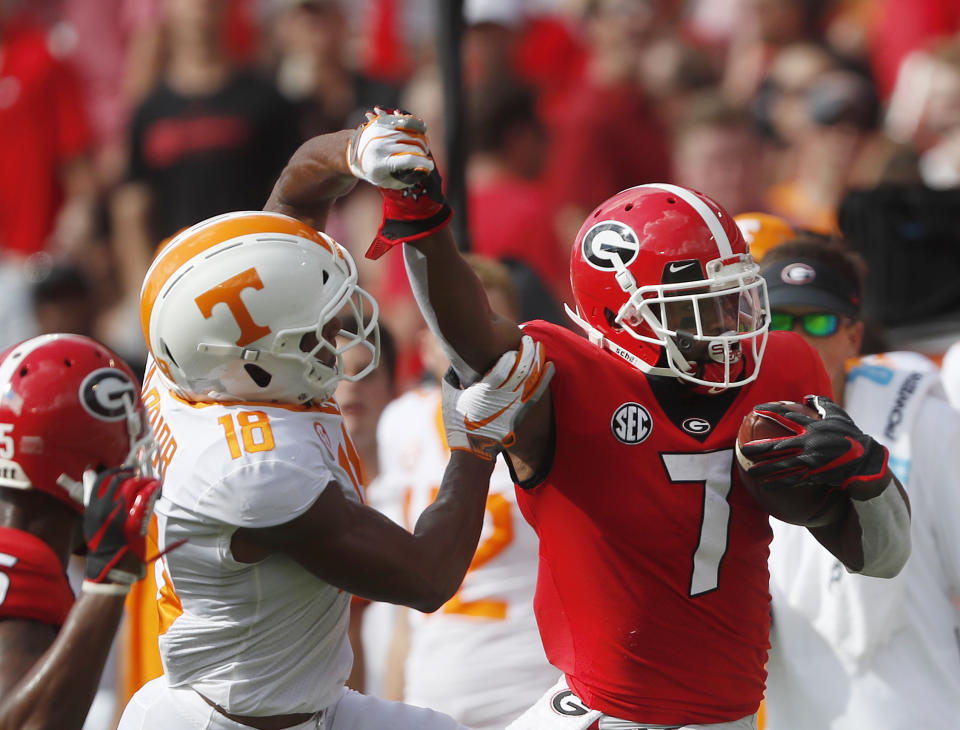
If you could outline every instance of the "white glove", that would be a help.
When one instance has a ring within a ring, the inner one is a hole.
[[[356,130],[347,150],[347,163],[354,176],[378,187],[398,190],[406,188],[430,174],[435,166],[429,150],[425,123],[415,116],[374,106],[373,111],[366,112],[367,121]]]
[[[523,335],[519,350],[506,352],[480,381],[461,391],[451,368],[443,382],[443,414],[448,444],[451,450],[464,450],[486,460],[493,460],[500,451],[513,445],[516,439],[515,429],[529,407],[542,396],[554,374],[554,364],[545,361],[542,346],[528,335]]]

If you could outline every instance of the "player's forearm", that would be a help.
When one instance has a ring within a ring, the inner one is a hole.
[[[404,605],[423,611],[436,610],[457,590],[474,554],[482,526],[490,475],[494,464],[458,451],[451,458],[435,502],[420,516],[413,534],[375,510],[347,499],[334,481],[325,489],[306,513],[293,521],[274,527],[236,530],[230,546],[234,556],[244,562],[260,561],[271,552],[284,552],[322,580],[352,594],[369,600]],[[251,544],[259,549],[251,552]]]
[[[906,563],[911,553],[911,539],[910,534],[911,520],[908,500],[905,492],[896,477],[890,471],[890,481],[884,490],[877,496],[867,500],[852,500],[854,510],[857,514],[861,533],[861,547],[865,563],[859,573],[869,576],[890,578],[897,575]]]
[[[880,493],[868,499],[850,498],[851,506],[844,518],[834,525],[810,530],[813,535],[851,571],[873,577],[889,578],[897,575],[906,563],[911,551],[909,499],[896,477],[889,471],[889,481]]]
[[[439,609],[458,589],[474,555],[480,538],[490,477],[495,462],[484,460],[462,451],[453,451],[449,460],[437,498],[420,516],[413,531],[421,557],[415,582],[420,598],[406,604],[421,611],[430,612]]]
[[[263,210],[282,213],[300,219],[318,230],[322,230],[334,200],[350,192],[358,180],[350,173],[346,160],[346,150],[353,132],[348,130],[315,137],[302,144],[294,153],[280,175]]]
[[[411,286],[421,311],[434,334],[440,341],[446,355],[465,384],[472,383],[490,368],[503,353],[516,347],[520,340],[520,332],[514,323],[499,318],[491,311],[482,285],[470,266],[457,251],[450,229],[446,227],[438,232],[403,247],[406,267]]]
[[[97,691],[104,665],[123,612],[124,596],[81,594],[54,642],[10,693],[0,701],[0,730],[68,730],[81,728]]]

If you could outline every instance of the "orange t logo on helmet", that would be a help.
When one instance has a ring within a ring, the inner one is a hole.
[[[214,306],[220,303],[226,304],[241,330],[240,336],[235,343],[238,347],[243,347],[271,333],[269,326],[262,326],[256,323],[241,298],[242,291],[248,288],[261,290],[264,286],[255,268],[249,268],[219,284],[194,299],[205,319],[210,319]]]

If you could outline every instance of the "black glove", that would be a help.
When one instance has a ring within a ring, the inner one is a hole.
[[[806,396],[806,403],[821,413],[821,420],[789,409],[778,403],[765,403],[753,408],[759,413],[767,413],[779,420],[787,419],[797,425],[798,435],[740,444],[741,453],[755,464],[746,473],[763,483],[775,483],[779,486],[788,487],[803,483],[820,484],[841,488],[857,499],[869,499],[880,493],[886,485],[888,452],[886,448],[860,430],[845,411],[828,398],[821,396]]]
[[[88,549],[86,568],[86,579],[94,583],[111,582],[131,584],[145,575],[146,534],[154,503],[160,492],[160,484],[158,480],[140,475],[136,469],[122,467],[106,470],[98,474],[84,475],[85,493],[83,523],[84,536]],[[140,561],[139,574],[133,574],[114,567],[131,550]]]

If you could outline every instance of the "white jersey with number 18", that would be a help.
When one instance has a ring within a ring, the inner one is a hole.
[[[234,715],[267,715],[314,712],[336,701],[353,662],[347,634],[350,596],[318,578],[291,559],[278,553],[256,563],[240,563],[231,555],[231,539],[238,527],[258,528],[283,524],[305,512],[326,488],[341,488],[350,499],[362,501],[359,461],[334,401],[312,406],[266,406],[262,404],[188,403],[169,392],[150,364],[142,395],[159,442],[164,476],[163,494],[156,507],[161,549],[183,538],[186,542],[157,562],[161,658],[169,684],[174,687],[189,687]]]

